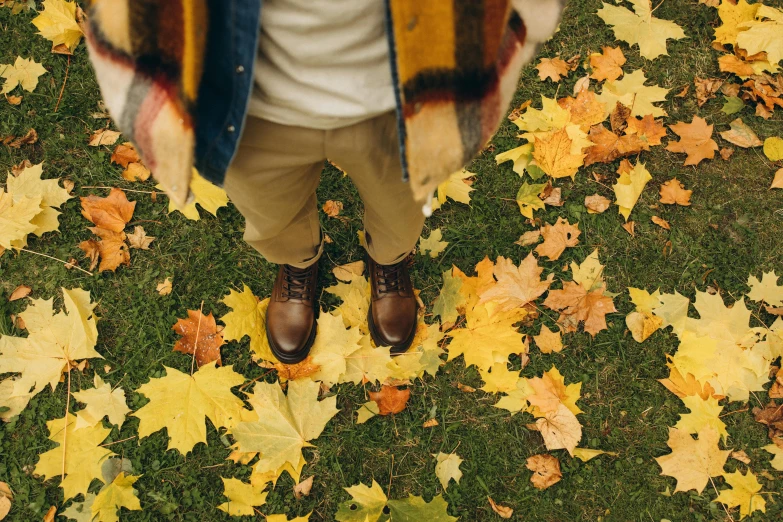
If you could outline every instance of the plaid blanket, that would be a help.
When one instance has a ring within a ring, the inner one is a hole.
[[[538,45],[549,37],[560,17],[561,0],[386,0],[391,64],[396,87],[401,153],[405,172],[417,199],[426,199],[447,176],[463,167],[489,141],[501,122],[516,89],[521,67],[532,58]],[[87,43],[106,104],[120,129],[136,145],[149,169],[177,204],[186,202],[192,167],[197,159],[196,145],[201,128],[223,122],[196,121],[199,105],[211,102],[199,99],[199,87],[208,54],[210,21],[215,19],[217,9],[229,9],[237,0],[92,0],[88,8],[89,24]],[[220,141],[235,149],[240,133],[233,129],[234,139]],[[255,45],[255,34],[234,40]],[[214,181],[221,182],[220,176],[212,176]]]

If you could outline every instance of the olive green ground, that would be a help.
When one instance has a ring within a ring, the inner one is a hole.
[[[540,261],[546,272],[568,279],[562,267],[598,248],[619,313],[609,316],[609,328],[593,338],[583,333],[568,335],[563,353],[542,355],[534,348],[523,376],[538,375],[556,363],[568,382],[583,381],[583,445],[620,453],[583,463],[560,452],[564,480],[542,493],[531,486],[524,464],[528,456],[545,451],[540,436],[525,427],[532,419],[493,408],[496,396],[458,391],[457,382],[479,387],[478,374],[459,360],[445,365],[438,377],[415,383],[409,407],[402,413],[356,426],[354,410],[367,399],[363,388],[346,384],[335,388],[340,411],[306,455],[305,476],[316,476],[311,496],[295,501],[288,476],[281,479],[260,511],[303,515],[313,510],[312,520],[331,520],[339,503],[349,498],[342,488],[375,478],[396,499],[415,493],[428,499],[441,492],[431,453],[456,451],[464,460],[462,481],[444,493],[452,514],[466,521],[501,520],[488,508],[487,495],[515,509],[515,520],[538,521],[724,520],[726,516],[712,489],[669,496],[675,480],[660,476],[654,458],[666,453],[667,430],[686,408],[655,380],[666,375],[665,355],[674,351],[678,340],[667,331],[658,332],[642,345],[633,342],[624,325],[624,314],[633,309],[624,288],[631,286],[692,295],[712,284],[730,304],[746,291],[747,275],[781,267],[783,227],[783,191],[768,191],[774,169],[758,150],[738,150],[728,163],[718,159],[683,168],[684,156],[658,148],[641,156],[653,177],[631,217],[637,223],[635,239],[625,232],[615,206],[600,216],[585,213],[583,197],[597,193],[610,198],[616,164],[580,170],[575,182],[560,180],[566,205],[536,214],[549,223],[561,216],[580,223],[581,241],[557,262]],[[23,310],[26,301],[6,302],[7,295],[19,284],[32,285],[35,298],[58,296],[58,288],[79,286],[91,292],[100,317],[98,349],[112,368],[106,380],[129,391],[129,406],[135,410],[147,401],[132,390],[163,373],[162,365],[188,370],[190,358],[171,350],[176,337],[170,326],[200,305],[219,316],[229,311],[219,301],[231,289],[247,283],[257,295],[268,295],[276,269],[242,243],[243,220],[232,206],[197,222],[166,214],[166,198],[128,192],[138,203],[133,221],[157,238],[149,252],[132,251],[132,266],[91,277],[39,256],[7,253],[0,261],[0,334],[16,334],[8,315]],[[121,180],[119,167],[110,164],[110,149],[86,147],[87,136],[102,124],[91,117],[100,97],[83,43],[75,53],[59,111],[53,112],[66,70],[67,57],[49,54],[49,43],[35,34],[30,13],[14,16],[0,8],[0,63],[10,63],[18,55],[41,61],[49,72],[16,108],[0,99],[0,136],[38,130],[39,142],[19,149],[0,148],[0,172],[25,159],[44,163],[45,176],[73,179],[76,195],[105,195],[107,190],[82,187],[101,186],[150,191],[154,183],[134,184]],[[506,256],[518,261],[531,249],[513,244],[528,229],[513,200],[521,181],[508,163],[497,167],[493,156],[518,144],[515,127],[507,122],[487,149],[468,168],[477,174],[471,208],[450,202],[428,222],[427,229],[441,227],[450,247],[437,259],[419,257],[413,275],[426,303],[434,300],[441,283],[440,274],[453,264],[468,272],[485,256]],[[220,477],[248,478],[251,469],[225,461],[227,439],[208,426],[208,442],[186,456],[166,450],[166,432],[113,445],[111,450],[132,460],[143,512],[122,511],[121,521],[218,521],[232,518],[214,508],[223,501]],[[43,482],[31,474],[38,455],[54,446],[46,438],[45,421],[64,415],[66,390],[62,385],[40,393],[17,419],[0,427],[0,479],[9,483],[16,495],[9,521],[40,520],[51,504],[63,508],[59,479]],[[655,15],[681,23],[690,38],[669,44],[669,55],[648,63],[626,45],[627,71],[642,67],[653,82],[678,92],[696,77],[718,76],[716,54],[709,46],[717,17],[714,10],[690,0],[666,0]],[[363,258],[355,233],[361,229],[361,204],[350,182],[329,166],[324,172],[318,198],[344,201],[346,221],[323,218],[323,227],[334,242],[326,247],[322,284],[331,284],[330,266]],[[587,55],[614,41],[611,31],[595,15],[599,0],[572,1],[558,35],[541,50],[541,57]],[[63,259],[81,256],[77,243],[90,237],[76,197],[64,205],[60,231],[31,241],[30,249]],[[747,411],[727,416],[729,447],[749,453],[753,472],[769,471],[766,432]],[[722,101],[712,100],[699,110],[692,95],[663,103],[673,123],[699,114],[722,131],[733,118],[720,112]],[[541,82],[531,67],[522,76],[516,102],[569,93],[580,71],[563,83]],[[692,207],[656,207],[658,186],[675,175],[693,191]],[[230,342],[223,348],[223,360],[250,379],[265,375],[250,359],[246,342]],[[748,106],[739,115],[763,138],[783,134],[783,111],[764,122]],[[782,483],[762,479],[768,502],[767,513],[751,520],[776,520],[783,516]],[[134,437],[139,421],[131,416],[120,430],[113,429],[108,442]],[[92,387],[93,369],[73,374],[73,389]],[[166,277],[174,278],[173,294],[161,298],[154,286]],[[654,214],[671,221],[671,233],[649,223]],[[610,176],[606,186],[589,179],[591,170]],[[421,428],[433,411],[440,424],[434,429]],[[751,407],[766,401],[761,393],[751,398]],[[546,311],[542,319],[552,327],[555,315]],[[744,405],[730,404],[727,411],[744,410]],[[671,241],[671,254],[664,255],[665,242]],[[537,333],[539,321],[524,333]]]

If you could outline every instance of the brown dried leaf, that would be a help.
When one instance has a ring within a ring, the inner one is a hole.
[[[36,143],[38,140],[38,134],[35,129],[31,128],[25,135],[19,137],[13,136],[9,136],[2,139],[3,144],[7,144],[11,148],[19,148],[24,145],[28,145]]]
[[[719,153],[722,159],[726,161],[729,160],[735,151],[734,149],[725,147],[720,149]]]
[[[671,230],[671,227],[668,221],[658,216],[651,216],[651,221],[655,224],[667,230]]]
[[[682,122],[669,126],[671,130],[677,134],[681,139],[677,142],[669,142],[666,149],[672,152],[684,153],[688,154],[684,165],[698,165],[702,160],[714,158],[715,154],[719,147],[716,142],[712,139],[713,125],[707,125],[706,120],[694,115],[692,123],[688,124]]]
[[[623,75],[622,66],[626,63],[626,59],[620,47],[610,47],[606,46],[602,48],[602,54],[594,53],[590,55],[590,64],[594,70],[590,77],[600,82],[605,80],[614,81]]]
[[[545,241],[536,247],[535,252],[540,256],[546,256],[551,261],[557,260],[562,254],[567,247],[575,247],[579,242],[578,238],[581,233],[578,227],[578,223],[572,225],[565,219],[560,217],[554,225],[546,224],[542,225],[540,232]]]
[[[134,162],[129,164],[127,168],[122,172],[122,177],[126,180],[132,182],[141,181],[145,181],[150,178],[151,173],[142,163],[138,162]]]
[[[309,495],[312,487],[313,483],[314,476],[311,476],[306,479],[300,482],[293,487],[294,496],[298,500],[304,497]]]
[[[612,201],[605,197],[598,194],[593,195],[585,197],[585,206],[590,214],[598,214],[602,213],[608,209]]]
[[[520,237],[515,243],[520,246],[528,246],[537,243],[541,237],[540,230],[537,229],[523,233]]]
[[[564,281],[562,290],[550,290],[548,295],[543,304],[547,307],[561,313],[558,323],[564,326],[565,331],[573,331],[577,322],[584,322],[584,330],[594,336],[599,332],[607,328],[605,314],[617,312],[611,298],[603,294],[605,289],[603,285],[588,293],[586,289],[581,285],[572,281]]]
[[[685,190],[684,185],[675,178],[673,178],[662,185],[659,192],[660,196],[660,203],[665,204],[676,204],[684,206],[691,206],[690,198],[692,194],[692,190]]]
[[[96,243],[93,239],[80,243],[79,248],[83,250],[91,260],[91,270],[94,266],[94,254],[93,249],[97,247],[100,258],[99,272],[110,271],[114,272],[120,265],[130,265],[130,255],[125,240],[127,235],[123,232],[116,232],[99,227],[88,227],[88,229],[102,239]]]
[[[635,222],[633,221],[629,221],[621,225],[632,237],[635,237]]]
[[[708,100],[714,98],[716,93],[722,85],[724,81],[720,79],[707,79],[695,78],[694,83],[696,87],[696,95],[698,107],[702,107]]]
[[[128,142],[115,146],[115,148],[111,157],[111,162],[118,164],[124,168],[126,168],[131,163],[140,162],[141,160],[139,155],[133,144]]]
[[[8,300],[10,302],[25,298],[30,294],[32,290],[30,286],[26,285],[19,285],[11,294]]]
[[[96,147],[104,145],[113,145],[119,138],[122,133],[108,129],[101,129],[96,131],[91,135],[89,139],[88,144],[90,146]]]
[[[109,196],[104,198],[95,196],[81,197],[82,211],[82,215],[97,226],[109,230],[116,232],[121,232],[132,218],[136,202],[130,202],[126,197],[125,192],[120,189],[112,188]]]
[[[136,225],[132,234],[128,234],[127,237],[130,247],[145,250],[149,250],[149,246],[153,240],[157,239],[151,236],[147,236],[145,231],[142,226]]]
[[[526,462],[526,467],[534,473],[531,477],[531,482],[536,489],[540,490],[544,490],[560,481],[562,477],[559,460],[554,456],[547,454],[540,454],[529,457]]]
[[[283,382],[289,380],[295,380],[307,377],[316,373],[320,370],[321,366],[312,362],[312,356],[308,356],[304,360],[294,364],[286,364],[278,362],[273,364],[272,367],[277,371],[279,380]]]
[[[762,146],[763,143],[752,129],[748,125],[743,122],[741,118],[738,118],[730,123],[731,130],[720,132],[720,136],[725,140],[733,144],[743,148],[749,148]]]
[[[542,58],[540,62],[536,67],[540,80],[545,81],[548,77],[556,83],[560,81],[563,76],[567,76],[571,69],[568,63],[560,58]]]
[[[510,507],[496,504],[491,497],[488,497],[488,500],[493,511],[498,514],[501,518],[506,519],[510,519],[513,515],[514,510]]]
[[[220,348],[224,343],[222,332],[222,327],[218,328],[213,313],[205,316],[200,310],[188,310],[188,319],[179,319],[171,329],[183,337],[174,345],[174,351],[193,355],[195,351],[196,362],[199,366],[215,361],[217,365],[222,365]]]
[[[344,207],[343,203],[340,201],[329,200],[324,203],[323,207],[323,211],[325,212],[327,216],[332,217],[337,217]]]
[[[628,128],[625,130],[626,134],[635,134],[649,146],[661,145],[661,138],[666,137],[666,131],[662,120],[658,121],[651,115],[647,115],[640,119],[636,117],[628,119]],[[643,150],[649,150],[647,147]]]

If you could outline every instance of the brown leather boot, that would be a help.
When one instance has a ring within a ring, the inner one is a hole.
[[[315,339],[316,333],[316,288],[318,269],[317,262],[307,268],[299,269],[289,265],[281,265],[274,286],[266,314],[266,334],[272,352],[284,364],[295,364],[306,358]]]
[[[398,354],[404,352],[410,347],[416,332],[418,307],[408,269],[411,262],[411,255],[397,263],[390,265],[379,265],[368,256],[367,263],[371,285],[371,302],[368,314],[368,323],[371,336],[377,346],[389,346],[392,353]]]

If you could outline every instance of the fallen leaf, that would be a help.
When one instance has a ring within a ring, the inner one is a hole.
[[[380,392],[369,392],[370,399],[378,404],[379,410],[379,415],[386,415],[399,413],[405,409],[411,393],[410,389],[401,389],[394,386],[390,386],[382,385]]]
[[[685,190],[684,185],[675,178],[674,178],[664,183],[663,183],[659,191],[660,197],[659,202],[663,204],[676,204],[684,206],[690,206],[690,199],[692,192],[691,190]]]
[[[64,0],[44,0],[43,9],[38,16],[31,21],[39,30],[38,34],[51,41],[54,53],[57,47],[64,47],[69,55],[75,49],[84,34],[76,20],[78,7],[76,2],[68,2]]]
[[[81,197],[82,211],[82,215],[87,219],[100,228],[119,233],[122,232],[126,225],[131,219],[133,215],[136,203],[128,201],[126,197],[125,192],[117,188],[112,188],[109,196],[103,198],[96,196]]]
[[[366,422],[371,418],[378,415],[379,409],[378,404],[372,400],[363,404],[358,408],[357,413],[357,417],[356,424],[362,424]]]
[[[715,41],[724,44],[735,46],[737,45],[736,36],[745,29],[742,24],[755,20],[756,13],[760,4],[750,4],[745,0],[740,0],[736,3],[732,3],[727,1],[722,1],[718,7],[718,14],[723,24],[715,29]]]
[[[38,84],[38,78],[47,71],[41,64],[36,62],[32,59],[24,59],[17,55],[14,65],[0,65],[0,77],[5,78],[6,80],[0,93],[9,93],[15,88],[20,85],[25,90],[30,92],[34,91]]]
[[[544,190],[547,184],[529,184],[526,180],[518,191],[516,198],[521,214],[532,220],[534,211],[537,210],[544,209],[545,205],[539,196],[542,190]]]
[[[90,137],[88,144],[90,146],[96,147],[104,145],[113,145],[119,138],[122,133],[108,129],[101,129],[94,132]]]
[[[733,154],[734,153],[734,149],[725,147],[720,149],[719,153],[721,157],[724,161],[728,161]]]
[[[740,450],[738,451],[732,451],[730,454],[730,458],[737,460],[749,466],[751,462],[750,458],[744,450]]]
[[[171,278],[167,277],[164,281],[160,283],[156,286],[156,290],[161,296],[165,296],[171,294],[173,288]]]
[[[777,137],[769,137],[764,141],[763,150],[764,154],[769,160],[774,162],[783,160],[783,138]]]
[[[337,217],[343,209],[344,207],[343,203],[340,201],[327,200],[323,206],[323,210],[328,217]]]
[[[560,81],[562,76],[567,76],[571,69],[567,62],[557,57],[552,59],[548,58],[542,58],[540,62],[536,67],[538,71],[538,75],[541,81],[544,81],[548,78],[556,83]]]
[[[23,145],[33,144],[38,141],[38,135],[35,129],[31,128],[25,135],[21,136],[7,136],[0,139],[0,143],[8,145],[11,148],[19,148]]]
[[[218,509],[227,513],[232,516],[253,516],[257,512],[254,508],[265,504],[268,493],[265,491],[266,485],[259,485],[247,484],[238,479],[221,477],[224,487],[223,495],[230,500],[217,506]]]
[[[720,136],[725,140],[733,144],[743,148],[748,148],[762,146],[763,142],[758,137],[753,130],[744,123],[740,117],[730,123],[731,130],[720,132]]]
[[[459,467],[464,460],[455,453],[448,454],[441,452],[432,456],[436,458],[435,475],[439,480],[445,492],[450,481],[454,480],[458,485],[463,474]]]
[[[220,348],[224,343],[222,332],[222,326],[219,330],[212,312],[206,316],[198,310],[188,310],[188,319],[178,319],[172,329],[183,338],[178,340],[174,347],[174,351],[194,355],[199,367],[214,362],[218,365],[222,364]]]
[[[423,429],[424,428],[430,428],[435,427],[439,425],[439,423],[436,419],[432,418],[434,419],[429,419],[422,424]]]
[[[56,506],[50,506],[50,507],[46,514],[44,515],[43,522],[54,522],[55,518],[57,514],[57,510]]]
[[[729,508],[740,507],[740,519],[744,518],[752,513],[756,511],[766,512],[766,502],[763,496],[757,493],[762,490],[762,484],[758,482],[756,476],[749,470],[743,475],[739,470],[732,473],[724,473],[723,476],[726,482],[732,489],[723,489],[715,500],[724,504]]]
[[[140,439],[160,430],[166,428],[168,433],[169,440],[167,449],[175,449],[184,454],[189,453],[197,443],[206,443],[206,418],[210,419],[215,429],[232,428],[240,422],[246,410],[242,401],[231,392],[231,388],[245,383],[245,378],[234,371],[232,366],[228,366],[217,368],[213,362],[203,366],[191,375],[165,366],[166,376],[152,379],[138,388],[136,392],[148,398],[149,402],[132,414],[140,419],[138,433]],[[256,383],[256,391],[261,383]],[[59,476],[59,461],[57,473]]]
[[[99,227],[88,227],[88,229],[102,239],[99,241],[89,240],[81,242],[79,246],[91,260],[91,269],[94,268],[96,257],[95,250],[96,248],[100,258],[99,271],[110,271],[114,272],[120,265],[130,266],[130,254],[127,246],[125,242],[126,236],[125,232],[116,232]]]
[[[196,206],[197,204],[212,215],[217,217],[217,211],[221,208],[227,206],[229,200],[225,190],[208,181],[199,174],[194,167],[189,187],[193,197],[192,201],[183,207],[179,207],[172,198],[169,198],[168,213],[179,211],[189,220],[200,220],[200,215]],[[155,187],[160,190],[165,190],[160,184]]]
[[[10,302],[25,298],[31,293],[32,289],[29,285],[18,285],[14,290],[9,297],[8,300]]]
[[[531,478],[531,482],[536,489],[540,490],[544,490],[560,481],[562,477],[559,460],[554,456],[547,454],[540,454],[529,457],[526,462],[526,467],[533,472]]]
[[[582,436],[582,428],[574,413],[564,404],[560,404],[555,411],[548,412],[541,418],[537,419],[535,425],[542,434],[546,448],[550,451],[560,449],[565,449],[572,455]]]
[[[662,108],[655,106],[654,103],[665,101],[669,90],[658,86],[648,86],[644,85],[647,79],[643,71],[640,69],[624,76],[621,80],[609,81],[605,82],[601,93],[597,98],[606,108],[606,115],[619,102],[626,106],[631,107],[631,115],[637,117],[644,117],[648,115],[654,118],[666,116],[666,111]]]
[[[616,312],[616,310],[611,297],[605,295],[603,286],[589,292],[581,285],[572,281],[564,281],[562,290],[551,290],[543,304],[553,310],[561,312],[561,317],[557,320],[561,325],[563,320],[569,320],[575,324],[584,321],[584,330],[594,336],[600,331],[607,328],[605,314]]]
[[[691,124],[681,122],[670,126],[670,129],[682,138],[677,142],[670,142],[665,149],[672,152],[687,153],[688,155],[684,165],[698,165],[702,160],[714,158],[716,152],[719,148],[716,142],[712,139],[713,125],[707,125],[706,121],[698,116],[694,116]]]
[[[625,229],[633,238],[635,235],[635,222],[633,221],[629,221],[621,225],[623,229]]]
[[[620,176],[617,182],[613,187],[615,194],[619,212],[627,221],[643,190],[646,185],[652,178],[650,174],[643,163],[640,162],[629,171],[624,171]]]
[[[661,139],[666,136],[666,131],[662,121],[656,120],[653,116],[648,114],[642,118],[632,117],[627,120],[628,127],[624,130],[626,134],[638,136],[647,146],[654,146],[662,144]],[[648,150],[647,147],[642,150]]]
[[[496,504],[492,498],[488,496],[488,500],[493,511],[497,514],[504,519],[510,519],[513,515],[514,510],[510,507]]]
[[[362,260],[338,266],[332,269],[332,272],[338,280],[345,282],[351,282],[355,276],[362,276],[365,269],[365,264]]]
[[[103,381],[100,376],[94,375],[94,387],[71,393],[78,402],[84,403],[86,407],[76,413],[76,430],[98,425],[105,416],[109,421],[120,429],[130,411],[126,404],[125,391],[120,387],[113,388],[110,384]]]
[[[546,279],[540,279],[544,269],[538,266],[536,259],[531,252],[525,259],[521,261],[518,267],[509,259],[502,257],[498,258],[493,272],[498,283],[481,292],[479,304],[491,301],[498,304],[498,310],[504,311],[522,307],[534,301],[549,289],[555,274],[550,274]]]
[[[457,382],[456,385],[457,389],[465,393],[474,393],[476,392],[476,388]]]
[[[266,315],[269,299],[259,300],[248,286],[244,284],[242,292],[231,289],[228,295],[220,301],[232,310],[221,317],[221,321],[226,325],[222,333],[225,340],[241,341],[247,335],[250,340],[250,349],[253,360],[261,359],[275,363],[279,362],[271,351],[266,334]]]
[[[616,39],[623,41],[631,45],[638,44],[640,55],[650,61],[661,55],[668,55],[666,43],[668,39],[682,39],[687,37],[681,27],[671,21],[659,19],[652,16],[654,10],[650,0],[631,0],[634,10],[633,12],[624,7],[610,5],[602,1],[603,7],[596,13],[607,24],[612,26]]]
[[[136,225],[132,234],[127,234],[128,242],[131,248],[135,248],[145,250],[149,250],[149,246],[153,240],[157,239],[151,236],[147,236],[142,226]]]
[[[605,80],[614,81],[623,75],[622,66],[626,63],[626,59],[620,47],[612,47],[604,46],[601,53],[592,53],[590,56],[590,61],[593,71],[590,77],[600,82]]]
[[[306,479],[300,482],[293,487],[294,496],[298,500],[310,494],[313,484],[314,476],[311,476]]]
[[[603,125],[597,125],[590,129],[589,138],[595,144],[588,148],[584,161],[584,165],[588,166],[598,163],[610,163],[618,158],[636,154],[643,150],[649,149],[648,144],[635,134],[619,136],[605,128]]]
[[[419,252],[422,256],[428,253],[431,258],[436,258],[445,250],[449,243],[442,240],[442,230],[438,228],[431,231],[430,236],[425,239],[422,235],[419,240]]]
[[[438,186],[436,196],[432,202],[432,211],[436,210],[442,207],[446,202],[448,198],[467,205],[470,205],[471,198],[470,193],[474,190],[470,185],[471,181],[468,179],[477,175],[464,169],[451,174],[447,180]]]
[[[774,178],[770,187],[770,189],[783,189],[783,168],[782,168],[777,171],[776,172]]]
[[[574,178],[580,166],[584,165],[585,154],[571,150],[574,142],[568,133],[567,127],[549,134],[544,138],[535,137],[533,156],[538,167],[551,177],[556,178],[569,177]]]
[[[611,203],[611,201],[607,198],[598,194],[593,195],[585,197],[585,206],[590,214],[598,214],[602,213],[608,209]]]
[[[651,216],[651,221],[655,224],[667,230],[671,230],[671,227],[668,221],[658,216]]]
[[[718,445],[720,437],[719,433],[712,427],[706,427],[699,432],[697,440],[685,431],[674,428],[669,428],[669,439],[666,444],[671,448],[672,452],[656,459],[662,470],[662,475],[671,476],[677,480],[675,492],[694,490],[701,493],[711,477],[723,475],[723,468],[731,450],[720,450]]]
[[[547,326],[542,324],[539,335],[532,337],[541,352],[547,354],[547,353],[560,352],[563,348],[560,330],[553,332]]]
[[[578,223],[572,225],[565,219],[560,216],[554,225],[547,224],[543,224],[540,230],[544,242],[536,247],[535,252],[540,256],[548,257],[550,261],[558,260],[567,247],[575,247],[579,242],[578,238],[581,233],[578,227]]]
[[[150,178],[151,173],[142,163],[137,162],[133,163],[130,163],[126,169],[122,173],[122,177],[127,181],[133,182],[140,181],[145,181]]]
[[[697,77],[693,80],[696,87],[697,106],[701,107],[710,99],[715,98],[715,95],[721,87],[725,80],[712,78],[702,79]]]
[[[529,231],[522,234],[519,239],[514,243],[520,246],[529,246],[535,244],[539,241],[541,237],[540,230],[536,229],[536,230]]]
[[[737,34],[736,41],[739,47],[753,55],[765,51],[769,63],[776,64],[783,59],[783,15],[780,10],[766,5],[759,5],[755,16],[755,20],[747,21],[740,26],[744,29]]]
[[[124,168],[128,167],[129,164],[141,161],[139,154],[132,143],[126,142],[127,143],[120,144],[116,146],[111,156],[111,162],[118,164]]]

